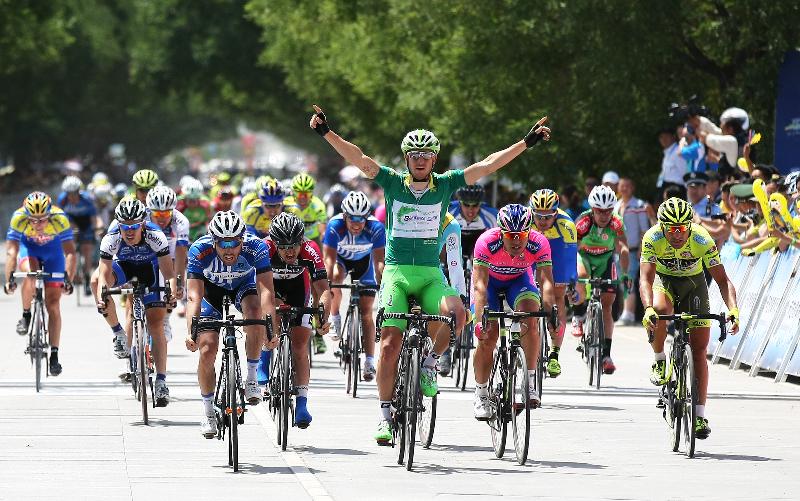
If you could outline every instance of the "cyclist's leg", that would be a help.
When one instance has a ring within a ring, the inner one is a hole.
[[[705,417],[705,406],[707,398],[708,376],[708,369],[706,352],[710,336],[711,320],[695,320],[688,323],[691,329],[690,340],[698,386],[698,405],[699,409],[698,416]],[[687,308],[690,313],[695,314],[708,315],[710,310],[708,290],[703,273],[690,277],[684,277],[685,285],[694,284],[693,290],[686,295]]]
[[[382,417],[388,420],[390,409],[386,404],[391,401],[394,384],[397,373],[399,356],[402,345],[402,332],[406,326],[406,321],[388,319],[383,322],[381,330],[381,346],[377,370],[377,380],[378,392],[382,407]],[[386,313],[408,312],[408,281],[398,265],[386,265],[380,289],[379,305]]]
[[[513,311],[535,312],[540,310],[541,297],[538,288],[534,285],[532,276],[526,273],[511,281],[508,287],[506,298],[508,303],[513,306]],[[539,323],[538,318],[529,318],[520,321],[520,342],[526,357],[526,362],[530,373],[534,372],[539,356]]]
[[[376,329],[372,311],[375,299],[374,292],[368,294],[372,291],[363,291],[359,303],[359,308],[361,316],[363,333],[364,338],[362,347],[367,358],[374,358],[375,348]]]
[[[109,267],[105,280],[109,287],[114,287],[126,283],[127,277],[123,269],[117,261],[113,261],[111,267]],[[108,296],[105,301],[106,305],[106,313],[105,320],[112,329],[119,325],[119,321],[116,308],[114,296]],[[100,272],[98,268],[98,278]]]
[[[672,314],[674,310],[673,306],[675,299],[675,293],[672,289],[672,282],[668,280],[662,280],[661,275],[656,274],[655,278],[652,285],[653,295],[653,307],[659,315],[668,315]],[[667,328],[666,321],[661,320],[656,323],[653,333],[653,341],[651,344],[657,360],[664,360],[659,356],[664,354],[664,347],[667,334]]]
[[[457,291],[446,283],[444,277],[439,269],[431,267],[421,290],[415,291],[419,297],[424,312],[431,314],[437,314],[445,316],[455,315],[455,334],[459,335],[464,325],[466,318],[466,312]],[[440,322],[430,322],[429,327],[429,332],[434,343],[435,358],[441,356],[448,348],[451,334],[449,326]]]
[[[166,315],[166,307],[162,291],[146,294],[144,298],[145,312],[145,319],[147,323],[147,329],[152,341],[152,352],[156,368],[157,376],[157,380],[164,381],[166,376],[167,356],[167,341],[164,334],[164,319]],[[163,278],[160,273],[157,266],[154,264],[148,267],[148,277],[144,277],[140,276],[140,280],[144,280],[152,286],[157,287],[163,287],[164,283]]]
[[[551,335],[552,348],[558,351],[563,343],[563,338],[566,327],[566,303],[565,299],[566,291],[566,284],[555,284],[554,288],[555,300],[555,305],[558,309],[559,326],[556,332]]]
[[[51,347],[58,348],[60,339],[61,327],[61,323],[60,300],[62,295],[64,278],[49,277],[45,279],[45,304],[48,314],[48,328]],[[45,272],[64,274],[66,266],[65,257],[61,249],[58,249],[39,256],[39,264]]]
[[[79,252],[81,253],[83,260],[83,270],[77,270],[77,272],[82,274],[82,278],[87,277],[91,274],[94,257],[94,253],[95,241],[93,231],[89,229],[88,233],[82,236],[81,240],[79,242]]]
[[[478,340],[473,359],[473,371],[478,388],[484,390],[490,375],[493,357],[493,353],[496,346],[499,333],[499,322],[495,320],[487,323],[487,329],[478,334],[478,329],[475,330],[475,336]],[[498,288],[499,282],[489,277],[486,286],[486,309],[492,311],[498,311],[501,307],[498,300]],[[476,326],[482,320],[475,318]]]
[[[331,315],[331,321],[334,325],[338,325],[335,319],[341,320],[340,314],[342,295],[342,290],[337,288],[331,288],[331,305],[330,309]],[[337,256],[336,262],[334,263],[332,276],[331,277],[331,284],[342,284],[346,277],[347,269],[345,264],[341,258]]]
[[[24,244],[20,244],[17,262],[17,270],[21,272],[27,272],[39,269],[39,259],[29,254],[29,250]],[[31,306],[34,294],[35,284],[33,278],[26,278],[22,281],[21,290],[21,299],[23,311],[30,313]]]
[[[213,400],[216,381],[215,363],[219,345],[219,332],[215,330],[198,331],[197,344],[199,353],[197,375],[204,411],[204,416],[211,419],[204,419],[202,431],[207,438],[211,438],[216,432],[216,424]],[[221,288],[215,286],[209,282],[205,282],[205,292],[201,304],[200,318],[221,319],[222,299]]]
[[[617,286],[610,286],[604,287],[601,296],[601,303],[603,312],[604,342],[602,354],[604,358],[610,358],[614,324],[613,315],[613,306],[616,298]],[[609,253],[608,257],[603,258],[592,275],[600,278],[614,280],[618,279],[615,266],[613,253]]]
[[[251,287],[241,287],[236,293],[237,308],[241,309],[244,319],[259,319],[263,317],[259,296],[254,283]],[[265,330],[263,326],[245,326],[245,331],[246,335],[245,348],[248,364],[252,361],[258,361],[265,338]],[[248,379],[256,379],[254,374],[252,378],[248,376]]]
[[[578,294],[577,302],[575,302],[573,306],[572,329],[572,335],[580,338],[583,334],[583,322],[585,317],[587,306],[586,301],[588,285],[579,282],[576,286],[576,291]],[[579,252],[577,262],[577,275],[579,279],[588,279],[590,276],[590,261]]]

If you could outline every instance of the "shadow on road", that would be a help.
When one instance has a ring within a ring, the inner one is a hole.
[[[174,420],[155,418],[149,417],[149,426],[181,427],[199,427],[199,421],[172,421]],[[140,421],[136,422],[131,422],[130,425],[136,427],[142,427],[146,426]]]
[[[293,473],[288,466],[265,466],[249,463],[239,462],[239,472],[237,473],[228,465],[212,465],[213,468],[226,469],[232,474],[275,474],[275,473],[292,475]]]
[[[783,460],[779,458],[774,458],[752,455],[726,454],[697,452],[695,456],[696,459],[709,459],[727,461],[751,461],[756,462],[779,461]]]
[[[322,448],[306,445],[293,446],[294,451],[301,453],[306,452],[315,454],[332,455],[341,455],[352,456],[369,455],[370,453],[360,450],[341,448]]]
[[[546,410],[552,409],[557,410],[584,410],[607,411],[620,411],[624,409],[616,407],[609,406],[589,405],[565,404],[551,404],[543,403],[542,408]]]
[[[445,475],[471,473],[506,474],[529,473],[543,467],[548,468],[598,469],[605,469],[607,466],[588,463],[574,462],[542,461],[530,461],[525,465],[517,465],[512,453],[509,457],[499,460],[514,466],[509,468],[475,467],[459,467],[417,462],[414,463],[412,470],[417,473],[433,475]],[[386,465],[387,468],[404,468],[404,465]]]

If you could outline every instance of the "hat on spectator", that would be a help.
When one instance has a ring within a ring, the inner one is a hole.
[[[705,172],[706,178],[707,176],[707,181],[719,181],[721,180],[719,175],[717,171],[712,170],[708,170]]]
[[[701,184],[705,185],[708,181],[708,177],[705,173],[701,172],[693,171],[688,173],[683,176],[684,183],[688,186],[695,184]]]
[[[618,184],[620,180],[619,175],[614,171],[608,171],[603,174],[601,183],[603,184],[607,183],[614,184]]]
[[[740,108],[733,107],[727,109],[721,114],[720,119],[720,126],[724,125],[727,121],[737,121],[740,123],[743,130],[749,130],[749,119],[748,115],[746,111]]]
[[[731,194],[738,199],[742,199],[755,200],[753,188],[753,184],[737,184],[731,188]]]

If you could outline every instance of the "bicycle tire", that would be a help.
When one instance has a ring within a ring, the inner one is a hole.
[[[409,472],[413,466],[415,447],[416,442],[418,411],[420,403],[421,391],[420,386],[420,367],[421,361],[420,354],[420,350],[418,346],[412,346],[409,363],[409,373],[407,395],[405,423],[406,431],[405,435],[406,445],[406,468]]]
[[[589,386],[594,386],[595,365],[594,351],[594,322],[593,313],[594,307],[591,302],[587,310],[586,319],[584,326],[584,355],[588,370]]]
[[[47,356],[44,351],[43,340],[44,336],[43,334],[44,326],[43,309],[40,302],[36,300],[34,308],[34,313],[32,319],[32,324],[33,328],[31,332],[32,334],[33,346],[32,353],[33,351],[35,370],[35,388],[37,393],[40,392],[42,384],[42,358]]]
[[[474,331],[474,326],[471,324],[463,328],[462,335],[462,339],[461,348],[462,352],[461,357],[462,364],[461,373],[461,383],[460,387],[461,391],[465,391],[466,389],[471,348]]]
[[[549,355],[548,350],[547,335],[548,337],[546,320],[542,317],[539,321],[539,329],[540,345],[538,361],[536,365],[536,387],[540,400],[542,396],[543,386],[543,382],[546,376],[547,356]]]
[[[420,443],[424,449],[429,449],[434,435],[438,396],[428,397],[421,393],[421,405],[419,409],[417,427],[418,427]],[[431,339],[426,337],[424,341],[423,349],[421,353],[421,358],[425,358],[433,349],[433,343]]]
[[[351,322],[352,340],[350,351],[352,386],[351,398],[357,398],[357,391],[361,373],[360,366],[360,343],[362,332],[360,314],[357,307],[354,310],[353,321]]]
[[[506,383],[502,366],[506,351],[505,346],[501,349],[498,349],[494,356],[492,373],[491,371],[488,388],[490,403],[493,408],[493,415],[489,422],[490,430],[494,452],[497,458],[502,458],[505,451],[507,436],[507,427],[508,423],[507,414],[508,404],[506,396]]]
[[[353,389],[353,357],[352,350],[353,342],[352,338],[353,334],[352,329],[353,325],[352,314],[352,307],[349,306],[344,328],[345,337],[343,345],[342,358],[343,360],[344,358],[346,382],[346,392],[349,396]]]
[[[286,343],[282,343],[281,354],[282,376],[280,394],[281,392],[280,409],[280,440],[281,448],[284,452],[287,449],[289,418],[291,395],[290,391],[291,383],[291,355],[289,347],[290,343],[287,337]]]
[[[602,365],[602,349],[604,341],[604,329],[602,308],[599,303],[597,303],[594,312],[594,320],[593,325],[595,333],[594,337],[595,347],[593,355],[595,360],[595,386],[598,391],[600,389],[601,381],[601,376],[603,372]]]
[[[269,391],[269,397],[267,402],[271,417],[276,422],[279,411],[279,400],[278,398],[280,386],[280,378],[279,349],[273,351],[270,357],[270,366],[269,370],[270,378],[268,383]]]
[[[229,446],[229,465],[233,467],[234,472],[238,471],[238,432],[239,400],[238,381],[236,369],[237,364],[235,358],[234,351],[230,348],[226,354],[227,361],[226,366],[227,373],[226,378],[226,397],[230,410],[228,422],[230,428],[228,436]]]
[[[684,347],[683,358],[684,371],[683,374],[683,407],[682,411],[683,423],[682,421],[684,439],[685,455],[689,458],[693,458],[695,454],[696,436],[695,424],[696,418],[697,392],[697,383],[692,350],[688,344]]]
[[[527,459],[530,439],[530,417],[531,409],[529,397],[529,390],[530,381],[524,352],[521,347],[512,347],[512,365],[508,377],[512,406],[512,427],[514,442],[514,447],[518,464],[524,465]]]
[[[147,387],[148,385],[148,374],[146,361],[145,340],[147,336],[146,326],[142,322],[137,332],[137,365],[139,382],[139,391],[142,408],[143,424],[149,426]],[[134,323],[138,323],[136,320]]]
[[[461,384],[461,370],[462,340],[461,336],[458,336],[452,349],[452,369],[454,373],[454,384],[455,388],[460,388]]]
[[[406,347],[405,339],[401,347],[400,366],[396,380],[394,394],[397,399],[397,403],[394,417],[393,436],[399,435],[399,451],[397,464],[404,465],[406,446],[406,436],[407,430],[405,426],[406,411],[405,407],[408,399],[407,395],[408,385],[407,377],[409,366],[409,359],[410,355]]]
[[[670,447],[673,452],[678,452],[682,438],[681,432],[682,414],[682,408],[678,394],[681,376],[680,375],[684,369],[680,362],[675,363],[678,352],[678,347],[674,345],[670,358],[667,362],[673,366],[669,380],[666,384],[666,388],[663,393],[666,398],[664,411],[666,420],[670,429]]]

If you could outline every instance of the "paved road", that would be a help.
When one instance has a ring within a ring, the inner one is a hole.
[[[180,333],[171,343],[169,382],[173,398],[168,408],[153,410],[152,426],[142,426],[139,405],[115,376],[121,362],[113,358],[110,333],[91,307],[76,307],[73,297],[65,300],[65,332],[61,350],[64,372],[60,377],[47,379],[42,394],[32,389],[33,372],[23,352],[25,339],[13,333],[19,310],[18,297],[0,299],[0,354],[0,499],[215,499],[221,496],[286,496],[290,499],[463,499],[467,496],[505,496],[514,498],[591,499],[795,499],[800,488],[800,434],[796,431],[800,409],[800,388],[714,366],[708,411],[713,428],[712,438],[698,444],[698,457],[692,460],[668,451],[666,426],[655,405],[655,391],[646,379],[651,359],[641,329],[619,328],[614,347],[618,373],[603,380],[608,386],[599,392],[585,386],[585,370],[569,338],[563,353],[564,376],[547,382],[543,409],[535,411],[531,460],[525,467],[515,464],[511,450],[503,460],[493,458],[488,427],[471,419],[471,392],[453,391],[451,380],[443,380],[435,442],[431,450],[418,450],[414,473],[396,465],[396,450],[377,447],[371,439],[378,413],[374,386],[366,383],[359,399],[345,398],[342,375],[330,352],[315,361],[310,397],[314,423],[306,431],[290,430],[291,450],[281,454],[275,445],[273,424],[262,406],[254,409],[241,429],[241,474],[233,474],[227,466],[225,444],[201,438],[198,427],[201,405],[195,378],[196,356],[184,350]],[[176,333],[183,324],[173,318]]]

